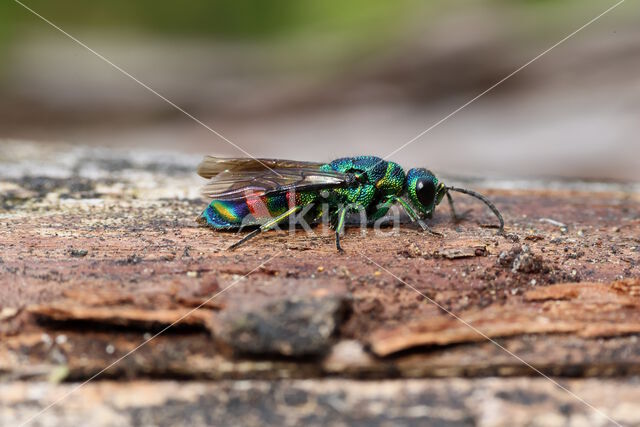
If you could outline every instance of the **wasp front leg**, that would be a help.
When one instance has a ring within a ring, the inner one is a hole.
[[[396,201],[403,207],[412,222],[416,222],[419,224],[423,231],[427,232],[432,235],[440,237],[444,237],[442,234],[433,230],[422,220],[417,212],[413,209],[409,203],[400,197],[396,197]]]
[[[461,222],[467,215],[470,211],[468,210],[462,213],[463,214],[458,214],[455,208],[453,198],[449,192],[447,192],[446,195],[450,207],[451,213],[451,215],[454,222],[455,223]]]

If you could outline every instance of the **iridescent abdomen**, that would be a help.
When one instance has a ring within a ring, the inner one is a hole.
[[[304,192],[295,193],[293,192],[284,192],[280,194],[265,196],[252,196],[250,195],[243,199],[227,200],[213,200],[201,215],[202,219],[210,226],[217,229],[236,229],[242,226],[251,226],[260,225],[277,216],[282,214],[291,207],[305,205],[314,201],[318,195],[314,193]]]

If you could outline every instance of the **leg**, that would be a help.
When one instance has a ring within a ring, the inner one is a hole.
[[[454,222],[458,222],[461,221],[468,211],[461,216],[458,215],[455,210],[453,198],[449,192],[446,193],[446,194],[451,211],[451,214]]]
[[[340,244],[340,234],[343,232],[345,223],[346,215],[348,211],[348,207],[341,207],[337,215],[337,220],[335,229],[336,249],[340,252],[344,252]]]
[[[446,193],[446,194],[449,204],[451,211],[451,215],[454,222],[457,223],[463,220],[467,215],[470,211],[469,209],[461,214],[458,214],[455,209],[454,204],[453,198],[449,192]]]
[[[451,187],[446,187],[447,191],[454,191],[469,195],[478,199],[485,203],[496,216],[498,219],[500,224],[499,227],[498,234],[504,234],[504,220],[501,214],[494,204],[486,197],[483,195],[474,191],[462,188],[450,186]]]
[[[386,215],[390,208],[395,202],[395,198],[388,198],[377,206],[377,210],[368,218],[367,225],[372,227],[375,223],[375,222]]]
[[[396,201],[401,204],[404,209],[408,215],[412,222],[417,222],[423,230],[434,236],[443,237],[442,234],[434,231],[421,219],[416,211],[412,208],[408,202],[401,198],[397,196]]]
[[[450,193],[447,192],[446,194],[449,205],[451,210],[451,214],[454,221],[454,222],[458,221],[458,217],[459,218],[455,210],[454,203],[453,199]]]
[[[299,206],[295,206],[282,214],[274,218],[262,225],[257,229],[248,234],[244,237],[235,243],[229,246],[228,250],[233,250],[242,244],[251,239],[259,234],[272,228],[291,215],[299,211],[303,207]]]

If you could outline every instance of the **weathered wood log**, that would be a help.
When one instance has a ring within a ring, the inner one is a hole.
[[[161,157],[82,148],[75,149],[11,143],[0,149],[0,378],[9,381],[47,379],[84,381],[152,337],[149,342],[101,375],[111,378],[257,379],[341,377],[345,378],[531,376],[520,380],[451,381],[415,384],[449,402],[467,402],[475,387],[510,396],[520,387],[541,387],[540,393],[525,392],[523,417],[539,409],[527,394],[555,396],[533,370],[487,340],[488,336],[546,374],[574,377],[621,376],[640,374],[640,197],[634,185],[561,184],[552,189],[485,190],[505,215],[506,236],[481,226],[492,221],[491,214],[473,200],[458,198],[460,209],[471,209],[462,223],[452,223],[445,206],[436,214],[432,226],[446,236],[439,240],[409,225],[382,234],[350,228],[343,241],[346,254],[336,254],[331,231],[320,227],[311,233],[268,232],[233,253],[223,249],[238,237],[200,227],[194,219],[208,202],[198,196],[199,179],[193,174],[198,157]],[[458,424],[475,423],[484,415],[459,407],[446,415]],[[555,403],[545,410],[561,424],[571,415]],[[208,395],[235,387],[228,385],[191,385],[184,390],[204,389]],[[1,386],[0,395],[34,387],[37,382]],[[352,391],[365,392],[369,383],[337,381]],[[618,405],[635,402],[628,397],[606,405],[639,422]],[[12,421],[12,409],[29,403],[19,398],[0,416]],[[173,383],[157,383],[159,397],[173,393]],[[610,390],[629,386],[628,379],[605,382]],[[328,399],[324,391],[309,390],[309,399]],[[608,397],[604,388],[589,391],[595,400]],[[308,307],[333,319],[326,326]],[[319,407],[317,423],[333,419]],[[315,379],[303,387],[326,387],[325,382]],[[280,418],[285,410],[277,406],[267,415]],[[98,394],[116,385],[91,385]],[[154,404],[146,401],[137,414],[146,414]],[[372,400],[393,399],[398,395],[381,393]],[[578,387],[588,388],[598,382],[579,380]],[[505,412],[520,406],[506,398]],[[433,401],[420,410],[428,420]],[[72,423],[65,406],[59,419]],[[461,383],[465,396],[452,397]],[[254,382],[249,385],[261,391],[265,383]],[[271,319],[268,307],[280,307]],[[346,402],[345,413],[358,407]],[[591,422],[595,415],[579,412]],[[238,325],[239,319],[259,320]],[[288,386],[275,386],[285,394]],[[55,396],[55,385],[46,390]]]

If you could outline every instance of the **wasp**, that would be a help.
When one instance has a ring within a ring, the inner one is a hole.
[[[492,202],[481,194],[471,190],[446,185],[438,180],[432,172],[424,168],[414,168],[405,172],[399,164],[371,156],[346,157],[323,163],[270,159],[238,158],[222,158],[206,156],[198,168],[198,174],[209,180],[202,192],[212,200],[197,220],[217,230],[239,230],[249,225],[255,229],[229,247],[230,251],[261,233],[291,220],[304,213],[304,219],[316,224],[323,215],[328,214],[334,232],[337,251],[343,252],[339,238],[343,234],[347,213],[365,211],[368,224],[372,224],[386,215],[391,206],[397,204],[403,208],[411,221],[417,223],[425,232],[440,236],[425,223],[424,218],[431,218],[435,209],[446,195],[453,215],[457,219],[451,192],[460,192],[476,198],[485,203],[499,220],[499,233],[503,233],[504,223],[502,215]]]

